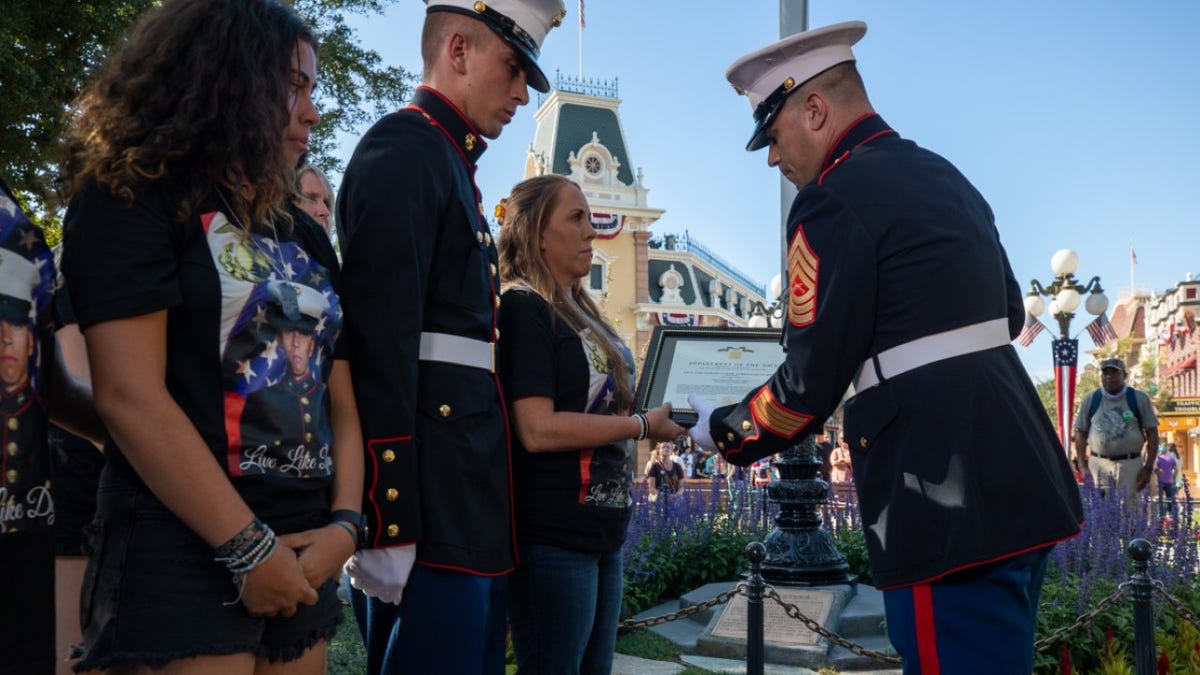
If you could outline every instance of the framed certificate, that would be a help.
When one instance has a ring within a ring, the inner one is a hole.
[[[687,401],[687,395],[695,392],[715,407],[739,402],[751,391],[763,385],[785,359],[779,329],[725,327],[682,327],[656,326],[652,334],[635,397],[636,410],[643,411],[667,403],[672,404],[672,419],[683,426],[691,426],[697,419],[697,414]]]

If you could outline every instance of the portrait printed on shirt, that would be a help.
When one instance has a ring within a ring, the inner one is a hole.
[[[52,254],[39,228],[29,220],[10,195],[0,189],[0,532],[9,533],[54,525],[54,509],[50,491],[50,470],[46,439],[46,412],[39,397],[42,369],[42,339],[52,335],[50,308],[53,290],[54,267]]]
[[[246,236],[219,211],[201,217],[222,288],[221,355],[225,424],[228,442],[227,469],[232,477],[262,475],[296,478],[323,478],[331,475],[329,405],[326,393],[334,346],[342,322],[341,306],[330,282],[330,272],[310,257],[298,243],[256,233]]]
[[[606,508],[629,508],[632,504],[632,458],[629,443],[620,442],[581,450],[579,505]],[[613,373],[606,354],[597,342],[598,338],[586,328],[579,334],[588,363],[589,375],[589,391],[586,412],[594,414],[613,414],[617,412],[615,377],[633,377],[629,372]],[[616,347],[624,354],[627,363],[633,363],[632,355],[626,347],[618,343]]]

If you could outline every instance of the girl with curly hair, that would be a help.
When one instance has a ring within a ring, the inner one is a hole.
[[[341,617],[334,578],[357,544],[362,477],[361,439],[346,359],[338,340],[341,324],[336,257],[325,234],[291,202],[296,169],[307,151],[308,130],[320,120],[312,99],[316,78],[315,37],[290,8],[274,0],[168,0],[144,16],[80,98],[63,174],[71,200],[65,222],[64,270],[75,314],[86,341],[97,408],[109,429],[90,558],[80,602],[85,650],[76,670],[115,669],[125,672],[219,673],[324,672],[325,644]]]

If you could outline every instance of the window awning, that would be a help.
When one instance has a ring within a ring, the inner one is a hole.
[[[1193,354],[1171,368],[1166,372],[1165,377],[1172,377],[1183,373],[1183,372],[1196,367],[1197,360],[1197,356]]]

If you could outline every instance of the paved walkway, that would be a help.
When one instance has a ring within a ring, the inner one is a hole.
[[[676,663],[650,660],[621,654],[615,654],[612,675],[672,675],[682,672],[685,666]],[[720,674],[736,674],[741,675],[746,672],[746,665],[744,661],[692,655],[683,655],[680,659],[689,666]],[[817,672],[803,667],[771,665],[767,664],[764,669],[764,675],[817,675]],[[854,671],[855,675],[901,675],[901,669],[891,670]]]

